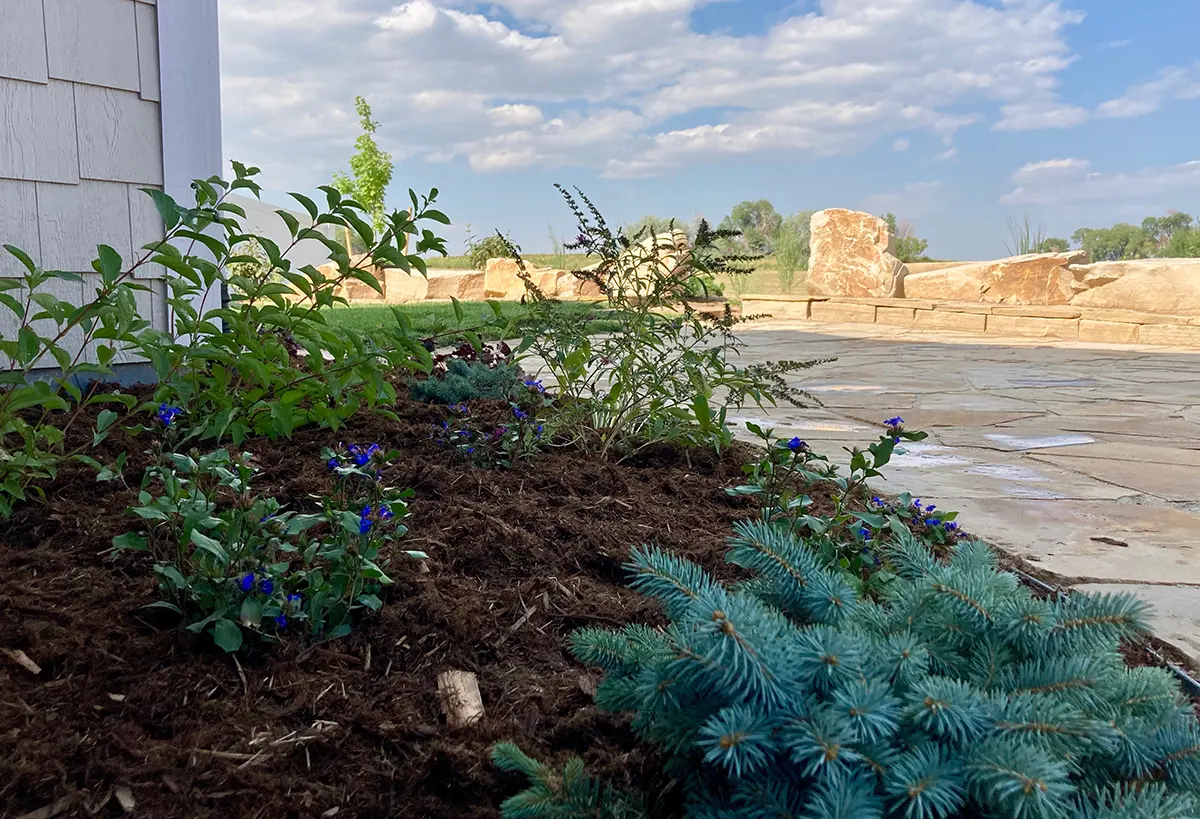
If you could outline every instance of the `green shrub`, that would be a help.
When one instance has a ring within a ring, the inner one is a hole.
[[[946,817],[1009,819],[1194,817],[1200,809],[1200,726],[1171,676],[1156,668],[1127,668],[1118,649],[1121,640],[1145,633],[1144,605],[1128,595],[1038,599],[1011,574],[997,570],[995,555],[982,543],[959,543],[945,564],[904,531],[880,547],[898,576],[879,600],[860,597],[842,575],[827,568],[811,544],[773,523],[758,521],[737,524],[728,560],[753,576],[728,588],[691,563],[649,547],[633,552],[634,588],[660,600],[671,623],[664,631],[633,624],[619,631],[583,630],[572,637],[575,656],[608,672],[596,694],[597,706],[633,715],[633,729],[672,757],[664,775],[680,779],[692,817],[809,817],[813,819],[942,819]],[[606,816],[601,790],[528,768],[504,747],[498,751],[509,767],[533,773],[534,789],[505,803],[506,818]]]
[[[508,400],[516,395],[519,384],[520,370],[516,365],[503,363],[490,364],[484,361],[468,361],[456,358],[447,362],[444,371],[412,384],[412,395],[416,400],[443,404],[457,404],[479,399]]]
[[[734,328],[742,321],[728,310],[719,317],[698,311],[690,301],[720,275],[743,280],[754,257],[721,251],[720,245],[738,232],[712,229],[700,219],[690,251],[683,254],[673,241],[641,242],[609,227],[603,216],[581,192],[578,197],[558,186],[577,221],[579,238],[569,248],[599,259],[595,265],[576,274],[605,295],[607,309],[597,308],[597,315],[615,325],[603,335],[592,335],[563,302],[543,294],[530,277],[515,247],[509,249],[517,259],[527,290],[528,315],[519,325],[523,338],[519,349],[552,375],[558,397],[548,414],[556,432],[599,458],[623,459],[657,442],[726,446],[731,436],[724,423],[726,409],[752,401],[760,405],[785,401],[801,406],[808,397],[793,381],[795,375],[820,361],[773,361],[740,366],[734,361],[741,345]],[[717,394],[727,406],[713,406]]]
[[[498,235],[490,235],[480,240],[471,242],[469,246],[469,256],[472,267],[478,270],[485,270],[488,259],[497,258],[510,258],[512,255],[505,239]]]
[[[259,496],[251,489],[255,470],[248,455],[234,457],[223,449],[195,458],[166,451],[146,473],[136,506],[129,510],[147,523],[146,533],[131,532],[114,539],[114,550],[146,552],[154,559],[161,601],[153,605],[179,614],[191,633],[211,634],[218,647],[231,652],[241,649],[246,636],[271,643],[299,633],[312,640],[333,639],[349,634],[355,615],[363,609],[379,610],[381,588],[391,584],[378,557],[381,548],[406,534],[408,490],[395,490],[378,481],[378,467],[391,456],[372,445],[322,453],[334,482],[319,514],[299,514],[285,509],[276,499]],[[422,552],[405,552],[409,557],[425,558]],[[175,416],[166,414],[168,427]]]
[[[245,212],[228,197],[239,190],[258,196],[257,170],[234,162],[235,178],[194,181],[195,206],[182,206],[160,191],[147,190],[164,222],[166,235],[126,261],[112,247],[100,245],[94,267],[98,277],[94,294],[80,306],[50,293],[55,280],[81,281],[75,274],[43,271],[19,248],[4,246],[27,270],[21,279],[0,279],[0,310],[11,313],[17,330],[0,344],[0,518],[55,474],[63,459],[73,458],[102,469],[87,453],[88,443],[66,451],[66,431],[88,416],[82,409],[106,401],[117,408],[100,411],[90,445],[99,445],[121,421],[131,433],[142,429],[135,421],[163,404],[182,409],[188,438],[239,444],[248,436],[287,437],[296,427],[311,423],[336,428],[358,409],[389,404],[396,398],[388,373],[398,369],[431,371],[433,358],[403,319],[374,339],[325,321],[324,311],[346,301],[339,291],[351,278],[380,289],[371,270],[384,266],[425,272],[424,252],[445,253],[443,240],[416,226],[421,220],[449,224],[449,218],[431,206],[437,190],[422,199],[410,191],[415,213],[395,212],[377,234],[362,207],[327,186],[323,208],[305,196],[293,194],[317,225],[336,225],[356,233],[369,253],[353,261],[343,246],[314,228],[304,228],[289,211],[277,211],[292,239],[284,249],[266,237],[241,232]],[[120,360],[146,359],[158,380],[152,399],[141,404],[130,394],[98,389]],[[172,326],[164,331],[150,328],[136,299],[150,288],[138,278],[149,264],[164,270]],[[293,267],[285,254],[305,239],[325,243],[333,268]],[[406,255],[398,246],[409,234],[419,234],[414,254]],[[221,285],[228,285],[229,304],[220,304]]]

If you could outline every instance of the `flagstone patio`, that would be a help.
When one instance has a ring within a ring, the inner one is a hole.
[[[1184,651],[1200,668],[1200,352],[1181,349],[970,335],[875,325],[768,321],[746,326],[744,360],[834,357],[838,360],[813,370],[805,386],[824,406],[806,410],[784,407],[765,413],[780,435],[799,435],[827,454],[847,459],[842,449],[877,439],[884,419],[901,414],[909,429],[925,429],[931,437],[897,455],[877,488],[895,493],[907,491],[943,509],[961,511],[960,523],[968,531],[1060,577],[1062,583],[1090,591],[1134,591],[1156,607],[1155,632]]]

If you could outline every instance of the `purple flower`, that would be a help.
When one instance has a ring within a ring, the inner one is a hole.
[[[287,597],[287,603],[292,606],[296,607],[302,604],[302,596],[298,594],[289,594]]]
[[[524,381],[524,386],[540,394],[544,395],[546,391],[545,388],[540,380],[531,380]]]
[[[927,513],[931,513],[937,508],[936,505],[930,505],[926,506],[926,511]]]
[[[340,463],[337,458],[331,458],[327,461],[326,466],[329,471],[336,471],[340,467]]]
[[[379,515],[380,519],[385,520],[389,520],[393,518],[394,514],[388,506],[381,506],[379,511]]]
[[[880,507],[884,505],[880,498],[878,496],[874,496],[870,502],[875,506]]]
[[[268,578],[262,580],[259,587],[262,594],[269,595],[273,593],[274,587],[273,581]]]
[[[885,420],[884,425],[892,429],[897,429],[903,426],[904,422],[902,417],[898,416]]]
[[[474,447],[468,447],[465,451],[468,455],[472,454],[476,451]]]
[[[254,586],[256,577],[254,573],[249,573],[242,578],[240,585],[243,592],[250,592]]]
[[[176,417],[184,413],[181,408],[169,406],[168,404],[162,402],[156,413],[157,418],[166,426],[170,426]]]
[[[913,499],[912,506],[913,508],[919,511],[922,509],[922,505],[920,499]]]
[[[288,623],[287,616],[282,613],[277,616],[274,619],[277,628],[282,629],[286,628]]]
[[[865,541],[870,541],[872,538],[872,534],[869,528],[865,527],[859,528],[859,534],[863,539]]]
[[[955,522],[947,522],[944,527],[947,532],[956,532],[960,526]]]
[[[513,414],[516,419],[520,420],[524,420],[528,418],[528,413],[525,412],[518,407],[514,406],[513,409]]]
[[[535,437],[540,438],[544,431],[544,424],[540,423],[536,426]]]
[[[450,406],[450,411],[463,415],[469,415],[469,406],[464,402]]]
[[[360,525],[359,523],[360,534],[367,534],[371,529],[373,525],[373,521],[371,517],[373,511],[371,505],[365,506],[360,514]]]
[[[787,444],[788,449],[795,453],[805,450],[807,447],[806,443],[798,437],[793,437]]]

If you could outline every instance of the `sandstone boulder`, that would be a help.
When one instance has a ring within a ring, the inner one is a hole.
[[[524,280],[519,276],[520,269],[515,259],[497,258],[488,260],[484,274],[484,287],[486,299],[519,300],[526,295],[527,289]],[[540,268],[527,266],[527,272],[532,282],[547,296],[555,296],[557,292],[557,284],[560,271],[549,268]]]
[[[428,290],[426,298],[431,299],[448,300],[453,298],[463,301],[481,301],[485,299],[485,272],[473,270],[429,270],[428,275]]]
[[[620,288],[628,295],[640,295],[651,288],[653,279],[657,276],[668,276],[674,273],[680,266],[689,262],[691,257],[691,247],[686,231],[675,229],[669,232],[648,235],[620,254],[609,272],[607,282],[610,288]]]
[[[907,271],[905,266],[895,255],[895,241],[885,221],[867,213],[841,209],[829,209],[815,213],[811,218],[810,263],[806,280],[808,291],[813,295],[859,297],[900,297],[905,294],[904,283]]]
[[[1077,294],[1071,301],[1071,305],[1129,310],[1174,315],[1200,316],[1200,259],[1182,260],[1144,260],[1125,262],[1102,263],[1108,275],[1121,274],[1108,282]],[[1090,265],[1091,269],[1102,265]]]
[[[564,300],[594,300],[603,298],[604,296],[599,285],[593,281],[582,277],[571,271],[560,271],[557,280],[556,290],[557,298]]]
[[[389,303],[404,303],[424,300],[428,296],[429,284],[425,277],[417,270],[407,272],[399,269],[391,268],[383,271],[383,277],[385,288],[384,298]]]
[[[1032,254],[987,262],[967,264],[933,271],[911,274],[904,278],[904,297],[936,300],[1039,305],[1064,305],[1071,302],[1075,277],[1069,269],[1070,265],[1086,263],[1087,255],[1082,251],[1060,253]]]

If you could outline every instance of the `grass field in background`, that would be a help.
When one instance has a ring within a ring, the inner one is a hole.
[[[338,306],[326,314],[330,322],[369,335],[384,328],[396,325],[393,306],[403,312],[413,324],[417,334],[423,337],[438,335],[454,329],[473,329],[493,318],[492,308],[486,302],[460,302],[465,316],[460,324],[456,319],[452,303],[419,303],[388,306]],[[577,316],[580,322],[587,322],[591,332],[606,332],[615,328],[614,321],[594,318],[588,323],[588,318],[597,314],[597,307],[586,303],[563,302],[560,307],[568,317]],[[515,302],[500,302],[503,317],[510,318],[521,315],[526,308]],[[489,341],[500,340],[496,330],[486,329],[480,332],[480,338]]]

